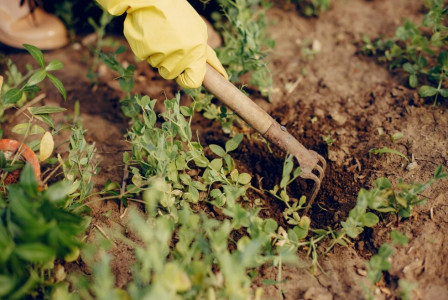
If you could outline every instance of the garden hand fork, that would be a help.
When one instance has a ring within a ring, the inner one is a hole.
[[[309,199],[309,203],[304,213],[305,215],[311,206],[321,186],[322,179],[323,179],[326,167],[326,162],[324,158],[314,151],[306,149],[300,142],[287,132],[285,127],[281,125],[243,93],[235,86],[227,80],[211,66],[207,64],[206,74],[203,82],[203,86],[256,130],[262,134],[265,138],[285,151],[296,157],[301,168],[301,178],[314,180],[315,184]],[[317,175],[312,172],[316,171]]]

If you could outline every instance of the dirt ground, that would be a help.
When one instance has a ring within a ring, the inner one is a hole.
[[[423,0],[334,0],[330,9],[318,18],[305,18],[293,7],[278,6],[269,11],[269,33],[276,42],[276,47],[269,59],[274,81],[272,103],[260,98],[255,100],[306,146],[317,151],[327,159],[328,166],[323,185],[310,214],[313,228],[336,227],[355,204],[359,188],[370,188],[375,179],[386,175],[394,182],[401,178],[408,182],[424,182],[430,178],[439,164],[448,165],[448,123],[446,102],[435,107],[419,98],[417,91],[408,88],[406,75],[396,72],[391,72],[374,58],[363,56],[360,52],[361,33],[371,37],[390,36],[406,17],[417,22],[423,17]],[[66,67],[57,74],[68,90],[68,99],[65,103],[53,88],[49,87],[43,104],[60,105],[72,110],[75,99],[80,101],[84,127],[88,129],[87,138],[97,146],[102,169],[95,183],[100,187],[108,179],[121,182],[123,174],[122,153],[129,148],[123,137],[128,125],[121,113],[118,101],[122,95],[109,73],[101,77],[99,85],[93,89],[87,78],[86,49],[72,44],[63,49],[45,53],[47,59],[60,59]],[[448,254],[446,238],[448,234],[448,183],[445,179],[424,192],[428,203],[415,209],[411,218],[401,223],[398,229],[410,238],[409,244],[398,249],[392,259],[392,269],[380,284],[377,295],[378,299],[395,299],[399,277],[419,284],[413,292],[413,299],[448,299],[448,265],[445,258]],[[284,267],[282,274],[286,280],[279,289],[275,286],[265,286],[264,299],[362,299],[366,268],[365,263],[387,239],[388,233],[395,223],[385,221],[364,233],[349,247],[338,246],[330,253],[319,260],[322,269],[315,274],[310,274],[309,263],[302,252],[305,265]],[[280,181],[283,156],[279,151],[269,154],[265,144],[245,141],[236,153],[237,164],[256,178],[263,178],[264,188],[269,188]],[[143,64],[138,64],[137,91],[161,100],[172,97],[179,89],[175,83],[162,80],[154,70]],[[117,202],[109,201],[93,205],[92,224],[88,239],[93,239],[99,233],[96,226],[124,228],[125,222]],[[119,286],[124,286],[131,276],[129,264],[132,260],[132,249],[118,243],[113,251],[114,256],[113,269]],[[197,114],[192,125],[198,130],[203,144],[214,143],[227,139],[217,124],[211,123]],[[396,155],[369,156],[369,149],[383,147],[394,148],[414,160],[413,168],[408,168],[409,162]],[[312,58],[302,56],[302,49],[312,43],[319,52]],[[278,270],[266,268],[260,270],[260,279],[275,278]],[[263,200],[270,204],[272,216],[279,214],[279,205],[267,196]],[[13,60],[23,62],[24,53],[8,52]],[[390,135],[402,132],[404,137],[394,143],[390,139]],[[336,140],[328,147],[323,138],[329,135]],[[299,194],[301,187],[298,183],[295,189]],[[381,127],[385,135],[378,134]]]

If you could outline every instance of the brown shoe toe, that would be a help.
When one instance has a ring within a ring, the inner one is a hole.
[[[12,17],[0,18],[0,42],[12,47],[19,48],[23,48],[22,44],[30,44],[44,50],[56,49],[65,46],[68,42],[66,29],[63,23],[56,17],[46,12],[39,8],[36,8],[32,14],[30,13],[16,20]],[[7,12],[2,12],[3,14]]]

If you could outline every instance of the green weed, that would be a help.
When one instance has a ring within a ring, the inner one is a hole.
[[[94,47],[90,47],[90,50],[93,56],[93,60],[92,64],[89,68],[89,71],[87,75],[91,82],[97,83],[97,75],[96,70],[101,58],[102,48],[109,44],[112,47],[116,47],[118,43],[111,39],[107,39],[105,38],[107,26],[111,23],[114,18],[114,16],[109,13],[105,10],[102,10],[102,13],[98,23],[94,19],[90,17],[87,20],[88,22],[94,30],[96,35],[96,39]]]
[[[76,4],[72,1],[69,1],[66,0],[62,1],[58,1],[58,2],[54,4],[55,8],[55,12],[56,16],[62,20],[66,26],[69,38],[72,40],[75,38],[76,34],[76,23],[79,22],[79,18],[75,16],[73,12],[75,8]]]
[[[7,198],[0,197],[0,297],[7,299],[21,299],[27,296],[36,297],[52,284],[48,274],[54,269],[56,260],[69,262],[75,260],[78,256],[81,243],[78,239],[78,235],[85,231],[89,222],[89,218],[84,218],[69,211],[64,208],[68,199],[67,195],[71,187],[70,183],[63,181],[54,184],[43,191],[38,191],[38,185],[31,166],[25,165],[20,177],[20,183],[7,186]]]
[[[242,75],[250,72],[250,83],[258,87],[261,93],[266,96],[269,96],[272,84],[272,78],[269,69],[265,60],[269,52],[274,47],[275,42],[267,37],[266,32],[266,28],[267,24],[265,12],[269,6],[267,1],[253,0],[219,0],[218,2],[222,11],[212,14],[214,25],[217,30],[223,37],[224,42],[222,47],[217,49],[218,57],[228,72],[230,81],[235,82],[239,82]]]
[[[205,97],[189,106],[181,106],[179,96],[164,101],[165,111],[158,116],[154,110],[156,101],[146,96],[131,95],[130,91],[126,89],[125,110],[132,119],[132,126],[126,137],[133,147],[132,154],[125,153],[123,159],[124,164],[129,166],[132,177],[124,192],[114,191],[115,197],[127,203],[141,197],[146,204],[149,217],[156,218],[161,217],[168,218],[178,224],[185,209],[189,211],[207,203],[222,211],[225,217],[224,223],[218,222],[223,226],[228,221],[235,226],[227,231],[227,238],[230,243],[225,247],[231,247],[231,233],[244,227],[248,234],[243,239],[253,240],[255,234],[262,234],[266,240],[264,247],[260,249],[260,255],[270,257],[263,262],[269,262],[281,268],[282,259],[278,258],[279,253],[286,253],[291,257],[299,248],[307,249],[314,270],[319,266],[319,255],[329,251],[337,244],[348,246],[351,238],[357,238],[363,231],[365,227],[374,227],[379,221],[378,215],[371,211],[384,212],[396,212],[399,201],[390,201],[390,191],[398,190],[395,198],[403,197],[409,200],[406,204],[402,203],[402,209],[410,211],[420,202],[419,194],[436,180],[445,177],[440,166],[433,179],[422,185],[404,185],[401,180],[398,186],[385,185],[386,177],[378,180],[375,188],[369,191],[362,189],[359,194],[356,206],[350,212],[346,221],[342,222],[339,230],[310,228],[311,221],[309,217],[299,215],[306,206],[306,198],[294,199],[288,195],[288,187],[300,174],[300,168],[294,168],[293,156],[286,156],[281,182],[269,191],[259,191],[251,185],[251,175],[244,173],[240,173],[229,153],[237,148],[242,139],[242,134],[237,134],[222,145],[208,145],[213,156],[205,155],[206,151],[200,143],[194,140],[190,125],[191,119],[198,106],[204,111],[218,113],[216,108],[211,108],[211,97]],[[258,216],[259,209],[256,201],[248,207],[244,205],[248,188],[262,193],[267,192],[284,204],[283,218],[290,227],[286,228],[278,226],[277,222],[271,219],[264,220]],[[117,64],[115,55],[109,55],[108,65],[118,67],[119,78],[132,78],[131,74]],[[324,242],[330,243],[325,252],[320,245]],[[384,211],[381,203],[386,202],[390,210]],[[246,266],[241,272],[246,273],[253,268]],[[134,86],[123,81],[125,89]],[[265,235],[264,230],[269,231],[269,239]],[[187,270],[183,269],[180,274],[188,274]],[[399,135],[393,137],[398,140]]]
[[[318,16],[322,13],[326,11],[330,8],[331,0],[294,0],[292,1],[296,2],[299,7],[306,16],[313,16],[317,17]]]
[[[397,150],[386,147],[381,147],[383,148],[373,148],[369,150],[369,153],[374,154],[387,154],[385,153],[393,154],[397,155],[405,159],[409,162],[409,158],[405,155],[399,151]]]
[[[380,213],[392,213],[396,214],[398,223],[399,218],[408,218],[411,214],[413,208],[417,205],[423,204],[425,200],[420,194],[438,180],[446,178],[448,174],[444,173],[441,165],[436,170],[433,177],[423,184],[405,184],[401,178],[396,185],[392,185],[389,179],[384,177],[375,180],[374,184],[374,188],[369,191],[363,189],[359,192],[356,207],[350,211],[347,221],[341,223],[343,227],[343,233],[353,238],[357,237],[363,230],[363,226],[371,227],[377,224],[380,219],[372,212],[367,212],[367,208]]]
[[[70,205],[74,204],[73,207],[79,207],[84,201],[84,200],[90,196],[93,190],[93,183],[92,179],[94,175],[98,174],[100,170],[98,166],[98,162],[94,159],[96,152],[95,144],[88,144],[85,139],[84,134],[87,131],[82,128],[81,122],[76,122],[72,128],[72,132],[70,137],[68,151],[68,156],[64,162],[59,156],[60,162],[62,165],[64,176],[72,185],[72,189],[70,194],[70,202],[66,205]]]
[[[49,173],[45,179],[38,183],[31,166],[25,165],[15,155],[12,160],[6,159],[4,153],[0,153],[0,165],[3,171],[0,199],[0,298],[15,299],[47,297],[56,284],[64,280],[65,274],[60,264],[77,260],[83,243],[79,239],[79,235],[85,231],[91,218],[79,215],[87,210],[75,213],[73,209],[81,206],[72,204],[74,199],[81,201],[88,196],[92,188],[91,177],[92,159],[94,152],[93,146],[87,145],[83,136],[83,131],[77,118],[79,113],[79,106],[75,115],[75,124],[69,146],[69,157],[65,162],[59,156],[59,164]],[[2,100],[14,102],[29,91],[39,91],[37,84],[48,77],[65,98],[65,89],[61,82],[49,72],[63,67],[59,61],[53,61],[46,65],[42,52],[33,46],[26,45],[27,49],[42,69],[36,70],[28,67],[29,73],[23,77],[10,62],[10,80],[16,85],[10,85]],[[24,136],[23,141],[27,141],[28,137],[44,133],[51,137],[70,126],[61,123],[55,124],[51,114],[64,112],[66,109],[54,106],[44,106],[36,107],[30,106],[18,112],[26,114],[29,122],[16,124],[11,131]],[[5,186],[3,181],[4,175],[18,168],[22,168],[19,183]],[[47,181],[55,178],[55,173],[62,165],[65,176],[64,180],[46,186]],[[42,155],[42,138],[37,138],[26,143],[34,151],[40,150]],[[52,158],[44,159],[41,155],[40,159],[50,164],[58,163],[58,159]],[[53,145],[50,145],[48,156],[53,150]]]
[[[367,264],[367,270],[368,268],[367,276],[370,282],[373,284],[377,283],[380,279],[382,275],[382,272],[390,270],[391,264],[390,259],[393,254],[395,245],[399,245],[403,246],[403,245],[407,244],[409,239],[404,235],[397,231],[392,231],[391,233],[392,243],[390,244],[384,243],[379,249],[377,254],[372,256],[370,260]]]
[[[426,0],[425,5],[428,11],[425,15],[421,24],[417,25],[408,20],[405,21],[403,25],[397,28],[394,37],[387,39],[378,39],[373,41],[368,37],[364,35],[362,38],[364,43],[363,49],[364,53],[368,54],[379,55],[379,60],[388,62],[391,69],[399,68],[407,73],[409,77],[408,83],[411,88],[419,88],[419,93],[421,97],[427,98],[434,97],[434,105],[440,96],[444,98],[448,97],[447,75],[448,69],[448,54],[445,50],[447,44],[448,28],[445,21],[448,10],[444,5],[444,0]]]
[[[394,253],[396,247],[405,245],[409,242],[409,238],[403,234],[396,230],[392,230],[390,235],[391,237],[391,243],[385,243],[381,245],[379,249],[377,254],[373,255],[367,263],[367,277],[369,281],[370,285],[369,287],[364,287],[365,294],[367,299],[375,299],[374,294],[375,284],[379,282],[383,276],[383,273],[389,271],[392,265],[392,261],[391,259]],[[399,283],[399,294],[402,299],[410,299],[412,290],[416,287],[415,283],[408,282],[400,278]]]
[[[42,51],[35,47],[34,46],[25,44],[24,46],[38,64],[39,68],[35,69],[30,65],[26,66],[28,71],[26,75],[21,74],[11,60],[7,60],[8,71],[6,71],[7,78],[4,82],[2,77],[1,80],[0,89],[0,121],[5,121],[4,113],[7,109],[23,105],[30,97],[40,90],[38,84],[42,82],[47,77],[65,99],[67,97],[65,89],[63,85],[59,79],[50,72],[59,70],[64,66],[59,60],[53,60],[47,64],[46,63]]]

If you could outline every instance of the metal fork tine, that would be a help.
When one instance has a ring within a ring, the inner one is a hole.
[[[302,178],[307,179],[313,180],[315,184],[314,183],[313,189],[309,198],[309,202],[307,206],[304,211],[303,216],[307,215],[308,211],[312,205],[320,189],[321,183],[321,179],[318,178],[315,174],[311,173],[306,173],[301,175]]]
[[[314,169],[317,170],[318,174],[319,172],[319,179],[322,180],[325,171],[324,170],[321,166],[317,165],[316,165]]]
[[[317,157],[322,164],[323,172],[324,170],[323,174],[325,172],[327,165],[327,163],[323,156],[319,155]]]
[[[320,189],[322,180],[325,175],[325,171],[327,166],[325,159],[320,155],[316,153],[316,155],[318,159],[318,161],[311,172],[302,173],[300,177],[304,178],[305,179],[309,179],[314,181],[314,186],[311,193],[308,204],[304,211],[303,215],[307,215],[307,214],[313,203]],[[318,175],[311,173],[315,170]],[[320,161],[321,165],[318,164]]]
[[[321,185],[327,165],[325,159],[315,151],[306,148],[282,126],[261,108],[235,86],[226,79],[217,71],[211,66],[207,64],[206,73],[204,78],[203,85],[207,90],[213,94],[233,111],[260,133],[268,140],[284,151],[295,156],[303,172],[301,178],[310,179],[314,181],[315,185],[311,195],[308,207],[305,211],[306,213],[316,197]],[[318,173],[319,177],[313,173],[314,169]]]

